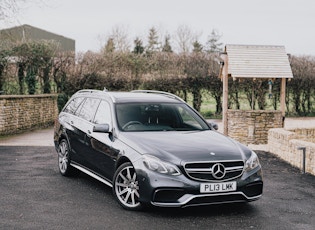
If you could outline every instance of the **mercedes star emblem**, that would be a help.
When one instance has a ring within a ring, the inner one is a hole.
[[[212,168],[212,174],[215,179],[222,179],[225,175],[226,172],[225,169],[224,165],[220,163],[217,163],[213,165]]]

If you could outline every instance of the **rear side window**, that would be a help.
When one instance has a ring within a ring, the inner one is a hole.
[[[87,98],[84,102],[81,109],[78,114],[78,116],[88,121],[92,122],[96,111],[100,102],[100,99],[91,98]]]
[[[76,111],[84,99],[83,97],[79,97],[72,99],[64,109],[63,112],[69,113],[71,114],[75,114]]]

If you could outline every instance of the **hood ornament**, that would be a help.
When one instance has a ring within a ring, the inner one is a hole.
[[[214,152],[210,152],[210,155],[215,156],[216,154]]]

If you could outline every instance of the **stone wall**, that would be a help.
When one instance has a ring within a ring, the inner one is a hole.
[[[301,147],[306,147],[305,170],[306,172],[315,175],[315,128],[303,129],[298,129],[286,130],[282,128],[277,128],[275,129],[270,129],[268,133],[268,148],[270,152],[294,166],[298,168],[303,169],[303,151],[299,149]]]
[[[251,144],[267,144],[268,140],[268,130],[272,128],[283,128],[283,120],[282,116],[281,111],[252,110],[228,110],[228,136],[233,138],[246,145]]]
[[[54,94],[47,94],[43,95],[4,95],[0,96],[0,135],[7,135],[19,133],[28,130],[36,128],[40,128],[49,126],[53,124],[55,119],[58,115],[57,99],[58,95]]]

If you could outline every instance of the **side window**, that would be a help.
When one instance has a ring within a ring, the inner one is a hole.
[[[110,124],[111,122],[111,117],[110,108],[109,104],[105,101],[101,101],[100,105],[99,106],[94,119],[94,123],[99,124]]]
[[[77,109],[80,105],[84,99],[83,97],[78,97],[76,98],[75,98],[67,105],[63,111],[63,112],[67,112],[68,113],[73,114],[75,113]]]
[[[88,121],[92,122],[93,119],[97,108],[100,102],[100,99],[91,98],[87,98],[84,103],[78,115],[80,117]]]

